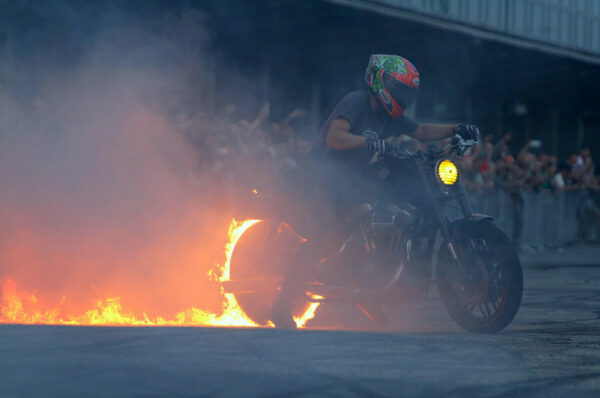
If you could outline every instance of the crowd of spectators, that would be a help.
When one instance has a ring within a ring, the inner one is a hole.
[[[514,155],[510,145],[514,133],[508,132],[495,143],[491,134],[484,136],[481,144],[463,159],[461,163],[463,173],[467,177],[462,181],[469,190],[479,193],[492,192],[499,188],[512,192],[538,192],[544,190],[557,192],[581,189],[599,190],[600,186],[598,178],[595,174],[594,164],[588,147],[573,153],[564,162],[559,162],[556,157],[548,154],[540,150],[541,141],[535,140],[530,140]]]
[[[238,172],[247,168],[241,163],[252,159],[252,167],[277,169],[283,167],[294,168],[299,159],[309,151],[312,144],[309,139],[300,136],[294,129],[291,122],[305,116],[307,112],[301,109],[295,109],[280,122],[270,120],[270,104],[265,104],[253,120],[238,119],[236,105],[228,104],[222,114],[211,118],[201,111],[192,117],[182,114],[177,117],[177,127],[191,139],[199,151],[203,169],[225,178],[231,175],[230,171]],[[508,132],[495,142],[491,134],[485,135],[481,144],[464,157],[461,163],[464,184],[468,190],[478,193],[494,192],[498,189],[514,192],[538,192],[543,190],[557,192],[583,189],[600,191],[600,179],[595,174],[594,163],[588,147],[574,153],[566,160],[559,162],[557,158],[541,151],[539,140],[529,140],[516,154],[510,149],[514,133]]]
[[[261,186],[261,180],[273,178],[273,173],[296,168],[299,160],[310,151],[311,143],[299,135],[292,126],[293,121],[306,115],[306,111],[302,109],[295,109],[282,120],[276,122],[271,119],[270,104],[263,105],[257,115],[251,120],[240,118],[235,104],[229,104],[224,108],[224,112],[214,117],[200,111],[192,117],[182,114],[177,117],[176,128],[185,135],[197,149],[203,173],[222,183],[238,183],[244,181],[253,186]]]
[[[221,186],[247,183],[251,186],[263,186],[272,182],[274,173],[296,169],[302,158],[310,151],[315,135],[304,136],[294,129],[293,121],[306,116],[307,112],[297,108],[280,121],[273,121],[269,104],[263,105],[257,115],[249,120],[240,118],[235,105],[229,104],[219,116],[213,116],[200,112],[191,117],[181,114],[176,119],[177,128],[189,138],[197,149],[203,171]],[[530,140],[517,152],[512,149],[513,133],[508,132],[497,140],[490,134],[484,136],[480,145],[474,148],[460,162],[463,185],[474,194],[496,194],[501,191],[505,192],[510,200],[512,219],[512,238],[518,245],[523,228],[524,194],[541,192],[556,193],[575,191],[585,192],[578,211],[581,219],[589,221],[580,225],[591,225],[597,230],[595,234],[600,235],[600,179],[595,174],[594,164],[589,148],[573,153],[563,161],[542,151],[541,142],[537,140]],[[589,235],[589,231],[582,231],[580,235]]]
[[[577,192],[570,204],[574,212],[577,225],[577,238],[587,240],[595,236],[600,238],[600,177],[595,174],[594,164],[589,147],[573,153],[568,158],[562,161],[542,151],[540,140],[529,140],[515,155],[511,150],[510,142],[514,136],[510,131],[495,142],[492,135],[486,135],[479,146],[461,160],[461,168],[465,177],[463,182],[467,189],[477,194],[484,195],[489,194],[497,196],[502,191],[506,193],[509,200],[512,228],[511,237],[516,244],[520,246],[524,224],[524,209],[525,195],[539,193],[560,193]],[[561,228],[558,224],[553,228]]]

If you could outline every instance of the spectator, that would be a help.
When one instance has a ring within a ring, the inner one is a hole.
[[[498,159],[502,159],[506,157],[511,155],[509,144],[512,139],[513,133],[509,131],[499,140],[494,147],[494,151],[493,156],[494,160]]]
[[[568,164],[563,164],[558,168],[558,172],[553,176],[552,181],[552,187],[557,191],[562,191],[566,189],[568,184],[570,180],[571,169]]]

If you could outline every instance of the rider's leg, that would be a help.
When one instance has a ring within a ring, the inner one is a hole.
[[[296,200],[289,209],[290,222],[299,234],[308,240],[300,246],[298,251],[290,261],[285,279],[272,311],[272,320],[277,327],[290,328],[296,328],[292,316],[292,312],[296,301],[304,295],[306,286],[314,276],[321,260],[328,255],[337,234],[338,227],[332,205],[331,197],[324,191],[317,192],[313,190],[313,197],[309,198],[303,197],[302,201]]]
[[[301,247],[290,263],[284,282],[273,308],[272,319],[276,326],[282,328],[295,328],[292,313],[296,300],[302,297],[305,288],[318,271],[321,276],[340,272],[339,262],[343,262],[347,269],[352,262],[359,261],[363,249],[357,232],[355,241],[349,242],[351,247],[346,248],[346,253],[335,253],[342,245],[350,228],[349,224],[350,209],[357,213],[356,203],[336,197],[318,207],[313,207],[311,215],[303,220],[296,220],[300,234],[308,239]],[[352,225],[357,228],[360,220],[352,218]],[[321,269],[321,261],[327,258],[323,265],[326,269]],[[344,254],[351,254],[349,258]],[[337,206],[332,206],[333,202]]]
[[[295,301],[304,294],[304,288],[314,275],[322,259],[328,256],[336,244],[341,244],[340,235],[342,229],[343,220],[341,208],[346,207],[341,204],[349,198],[353,198],[356,186],[351,179],[344,177],[346,172],[341,166],[333,163],[329,160],[317,157],[307,164],[300,177],[299,188],[288,201],[289,207],[286,214],[291,217],[291,223],[300,235],[308,239],[291,261],[289,265],[287,274],[277,300],[274,305],[272,315],[272,321],[279,327],[294,328],[295,324],[292,318],[292,313]]]
[[[296,300],[302,297],[305,287],[310,281],[315,272],[316,267],[323,256],[323,251],[322,246],[315,240],[310,240],[301,246],[298,252],[291,261],[281,289],[273,309],[272,316],[272,320],[277,327],[282,328],[295,328],[296,326],[292,314]]]

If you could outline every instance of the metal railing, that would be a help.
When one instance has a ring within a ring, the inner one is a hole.
[[[573,241],[578,239],[578,214],[581,210],[585,200],[585,193],[581,191],[576,191],[560,193],[546,192],[535,193],[531,192],[525,193],[520,197],[516,195],[512,195],[504,191],[496,191],[491,193],[477,194],[470,193],[470,199],[474,210],[494,217],[496,223],[510,237],[514,239],[516,223],[522,221],[521,243],[528,245],[558,245]]]

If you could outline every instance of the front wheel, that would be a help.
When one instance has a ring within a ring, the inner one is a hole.
[[[466,274],[463,273],[447,249],[441,253],[439,272],[439,292],[444,305],[452,319],[462,328],[471,332],[492,333],[502,330],[513,320],[520,306],[523,287],[523,279],[520,261],[514,248],[505,234],[490,221],[460,223],[454,226],[455,246],[456,252]]]

